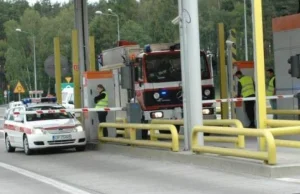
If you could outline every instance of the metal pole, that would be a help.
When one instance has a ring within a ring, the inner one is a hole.
[[[182,86],[181,84],[183,95],[183,110],[184,128],[184,150],[189,150],[189,130],[191,127],[189,126],[190,122],[188,122],[188,103],[189,101],[187,99],[188,95],[186,95],[188,90],[187,91],[188,83],[188,77],[184,76],[187,75],[188,75],[188,70],[186,65],[185,67],[186,55],[186,48],[184,45],[184,36],[183,31],[184,25],[182,11],[182,1],[184,0],[178,0],[178,8],[180,20],[179,22],[180,40],[181,47],[180,50],[181,50],[180,55],[181,60],[181,64]]]
[[[187,47],[186,51],[187,60],[188,64],[184,64],[189,67],[189,74],[185,76],[187,76],[189,80],[189,83],[193,84],[193,87],[189,88],[186,93],[188,99],[191,106],[190,106],[188,111],[189,113],[188,115],[190,118],[189,122],[191,127],[188,128],[189,132],[189,140],[191,137],[192,127],[198,125],[203,126],[202,102],[202,96],[201,73],[200,48],[199,27],[198,0],[188,0],[190,1],[184,0],[182,6],[183,6],[184,22],[186,26],[186,34],[187,40],[186,38]],[[199,133],[198,138],[198,145],[204,145],[203,133]],[[191,149],[191,142],[189,145]]]
[[[96,71],[95,60],[95,40],[94,36],[90,36],[89,39],[89,45],[90,49],[89,56],[90,67],[90,71]]]
[[[80,108],[81,106],[81,98],[80,85],[80,81],[79,62],[79,51],[78,36],[78,32],[77,30],[73,30],[72,33],[72,51],[73,71],[72,70],[73,74],[74,90],[74,104],[75,108]]]
[[[246,0],[244,0],[244,26],[245,42],[245,60],[248,61],[248,43],[247,36],[248,38],[247,31],[247,11]]]
[[[57,101],[60,105],[62,103],[62,99],[61,84],[61,68],[60,51],[60,42],[59,37],[55,37],[54,40],[54,49],[55,67],[55,71],[56,89],[56,93]]]
[[[34,59],[34,80],[35,94],[35,98],[37,98],[37,75],[36,68],[37,70],[36,65],[36,46],[35,37],[33,34],[32,38],[33,36],[33,45]]]
[[[257,128],[263,129],[267,129],[266,122],[266,99],[265,76],[265,72],[264,49],[263,29],[262,14],[262,4],[261,0],[252,0],[253,25],[254,47],[254,60],[256,88],[256,114]],[[261,150],[265,150],[265,141],[264,137],[259,139],[260,148]]]
[[[120,26],[119,21],[119,17],[116,13],[117,20],[117,24],[118,36],[118,43],[119,45],[120,37]]]
[[[228,97],[227,80],[226,62],[225,57],[225,38],[224,25],[223,23],[219,23],[218,26],[218,33],[219,49],[219,64],[220,72],[219,70],[220,76],[220,98],[226,98]],[[229,103],[221,103],[221,113],[222,119],[227,119],[229,118],[228,111]]]
[[[232,67],[233,69],[232,64],[232,58],[231,53],[232,55],[231,51],[232,45],[233,44],[232,41],[227,40],[226,42],[227,46],[227,64],[228,80],[228,86],[227,91],[231,91],[228,94],[228,96],[229,98],[233,98],[232,94],[233,88],[233,84],[232,81],[233,83]],[[233,119],[234,117],[233,103],[228,103],[228,107],[230,107],[230,118]]]

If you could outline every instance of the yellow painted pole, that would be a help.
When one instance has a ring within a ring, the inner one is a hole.
[[[218,31],[219,49],[219,55],[220,73],[221,77],[220,78],[220,97],[221,99],[225,99],[228,98],[227,83],[227,77],[225,57],[225,40],[224,29],[224,25],[223,23],[219,23],[218,26]],[[225,103],[221,103],[221,115],[222,119],[228,119],[228,104],[227,102]]]
[[[95,40],[94,36],[90,36],[89,39],[89,48],[90,46],[89,53],[90,69],[90,71],[96,71],[95,60]]]
[[[264,49],[263,29],[262,14],[262,0],[253,0],[252,3],[253,3],[252,10],[253,14],[253,18],[254,24],[253,22],[254,50],[255,71],[256,89],[256,107],[257,113],[256,117],[257,121],[257,127],[263,129],[267,128],[266,127],[266,123],[267,119],[266,114],[266,101],[265,78],[265,72]],[[261,150],[265,150],[265,140],[264,138],[260,138],[260,148]]]
[[[235,29],[231,29],[230,32],[230,40],[235,43],[233,45],[232,43],[231,52],[231,57],[232,67],[230,71],[231,71],[231,74],[229,75],[234,75],[235,71],[233,67],[234,67],[233,65],[237,60],[237,49],[236,45],[237,45],[236,35],[236,31]],[[228,79],[232,79],[231,84],[232,82],[231,87],[233,87],[229,89],[229,92],[232,94],[229,96],[234,97],[236,95],[235,91],[237,91],[236,86],[236,82],[234,81],[234,77],[233,76]],[[236,109],[235,102],[231,102],[231,119],[236,118],[235,109]]]
[[[80,86],[80,82],[79,63],[79,51],[78,36],[78,32],[77,30],[73,30],[72,33],[72,53],[73,69],[73,73],[74,91],[74,104],[75,108],[80,108],[81,104],[81,97]]]
[[[54,40],[54,49],[55,67],[55,71],[56,89],[56,94],[57,100],[59,104],[62,104],[62,100],[61,85],[61,67],[60,50],[60,42],[59,37],[55,37]]]

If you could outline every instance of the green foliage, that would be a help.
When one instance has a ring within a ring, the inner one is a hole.
[[[50,0],[41,0],[30,7],[26,0],[12,0],[8,1],[0,0],[0,68],[5,65],[6,77],[10,85],[14,86],[19,79],[27,90],[32,90],[34,77],[33,70],[33,39],[31,34],[35,35],[37,54],[37,62],[38,88],[46,91],[53,87],[54,83],[54,79],[47,76],[44,70],[44,62],[47,57],[53,54],[53,38],[59,35],[61,44],[61,53],[71,61],[71,32],[74,27],[74,10],[72,2],[61,5],[60,3],[51,4]],[[143,45],[150,43],[179,42],[179,30],[177,25],[173,25],[170,21],[178,15],[178,0],[140,0],[139,3],[134,0],[99,0],[99,3],[89,4],[88,9],[89,31],[91,35],[95,36],[96,46],[96,54],[100,53],[101,51],[115,46],[117,42],[117,17],[109,14],[118,14],[120,21],[120,31],[121,39],[137,42],[138,44]],[[199,17],[201,49],[207,50],[208,49],[214,53],[218,53],[217,30],[217,23],[224,22],[227,39],[230,28],[236,29],[237,35],[237,48],[238,60],[245,60],[244,21],[244,0],[199,0]],[[298,9],[298,2],[294,0],[279,1],[269,0],[263,0],[264,28],[264,46],[265,50],[266,66],[273,66],[273,61],[272,18],[283,15],[296,13]],[[247,1],[247,6],[248,40],[249,60],[253,60],[252,26],[251,1]],[[30,34],[16,32],[15,28],[20,28]],[[94,13],[100,9],[104,14],[99,16]],[[107,9],[112,9],[114,13],[109,13]]]

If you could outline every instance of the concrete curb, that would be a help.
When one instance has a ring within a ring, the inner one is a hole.
[[[238,174],[244,174],[264,177],[271,178],[279,178],[292,176],[300,174],[300,164],[290,165],[280,165],[272,166],[266,165],[261,161],[231,157],[219,156],[207,154],[194,154],[190,152],[179,152],[177,153],[166,150],[160,150],[148,148],[134,147],[121,145],[111,144],[99,144],[93,143],[88,145],[88,149],[97,150],[101,152],[115,153],[115,154],[138,158],[140,158],[160,161],[161,160],[179,163],[196,165],[204,168],[208,168],[214,170],[228,172]]]

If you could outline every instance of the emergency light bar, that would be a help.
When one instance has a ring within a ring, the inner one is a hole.
[[[55,103],[57,102],[57,98],[55,97],[45,97],[43,98],[26,98],[21,100],[23,104],[28,105],[26,104],[35,103]]]
[[[14,112],[15,115],[24,114],[47,114],[64,113],[70,112],[75,113],[80,113],[93,112],[106,111],[104,112],[117,111],[123,111],[127,109],[124,107],[115,107],[111,108],[107,107],[105,108],[90,108],[72,109],[62,109],[48,110],[44,110],[28,111]]]

